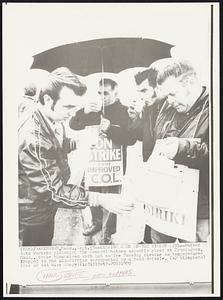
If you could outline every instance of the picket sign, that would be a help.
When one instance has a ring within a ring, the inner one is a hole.
[[[173,164],[175,162],[164,157],[159,157],[154,156],[149,162],[145,163],[138,173],[136,172],[130,180],[134,184],[135,196],[136,200],[145,203],[145,213],[146,223],[152,228],[164,234],[188,241],[196,241],[197,208],[199,184],[199,170],[188,168],[187,166]]]
[[[99,125],[86,127],[88,138],[92,140],[91,155],[87,166],[85,172],[85,184],[90,187],[103,186],[108,186],[121,185],[123,176],[123,161],[122,146],[116,144],[111,140],[106,137],[99,134]]]
[[[134,203],[134,208],[132,211],[125,214],[118,214],[117,217],[116,233],[112,235],[112,240],[114,244],[137,244],[143,241],[146,221],[145,216],[144,204],[142,202],[138,201],[135,195],[138,191],[134,191],[135,187],[132,182],[133,176],[130,176],[129,172],[124,176],[123,180],[121,196],[122,200],[129,203]]]

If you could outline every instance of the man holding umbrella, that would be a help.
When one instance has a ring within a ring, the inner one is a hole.
[[[19,238],[22,246],[46,246],[51,245],[54,231],[54,219],[57,209],[61,204],[71,208],[83,209],[88,205],[104,207],[116,213],[132,209],[126,206],[122,206],[118,198],[115,202],[111,199],[103,200],[99,193],[86,192],[83,187],[72,184],[67,184],[70,177],[70,170],[67,159],[67,153],[75,149],[76,145],[74,141],[66,138],[63,123],[67,119],[83,106],[83,100],[82,96],[86,91],[86,86],[80,81],[78,77],[66,68],[59,68],[49,74],[41,90],[39,97],[39,102],[19,128],[19,149],[18,153],[19,165]]]
[[[83,129],[87,126],[96,125],[100,125],[101,134],[104,134],[116,144],[122,145],[123,159],[123,168],[124,174],[126,169],[126,163],[127,145],[132,145],[135,141],[128,129],[128,116],[127,107],[122,104],[118,98],[118,84],[113,80],[108,78],[100,79],[99,86],[99,90],[98,92],[102,99],[102,103],[94,101],[86,103],[85,108],[77,112],[75,116],[70,119],[70,127],[75,130],[79,130]],[[103,227],[103,237],[101,243],[106,244],[110,243],[111,234],[115,233],[116,227],[116,217],[115,215],[104,210],[103,214],[105,218],[103,218],[101,209],[95,208],[97,209],[92,209],[93,225],[85,234],[89,235],[94,233]],[[119,194],[121,191],[121,185],[116,185],[114,186],[90,187],[90,190],[105,193]],[[106,219],[105,220],[101,226],[101,218]]]

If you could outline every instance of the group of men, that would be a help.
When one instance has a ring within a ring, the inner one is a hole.
[[[147,161],[151,154],[157,139],[162,139],[162,155],[178,163],[200,170],[197,218],[197,241],[207,241],[209,234],[209,100],[207,88],[202,86],[194,68],[188,61],[167,58],[155,62],[147,69],[135,75],[135,80],[142,104],[142,109],[138,109],[138,100],[134,100],[128,107],[122,104],[118,97],[118,86],[116,82],[108,78],[99,81],[99,93],[102,98],[103,105],[94,99],[85,103],[83,96],[86,92],[87,88],[78,75],[74,74],[66,68],[59,68],[49,74],[38,95],[38,103],[29,107],[22,115],[22,121],[19,130],[19,239],[22,246],[40,246],[51,245],[54,232],[54,220],[58,207],[64,207],[83,210],[86,206],[91,206],[93,224],[85,234],[89,235],[94,234],[99,230],[103,231],[101,244],[111,244],[111,235],[116,231],[116,215],[133,210],[134,204],[125,202],[119,196],[122,186],[85,188],[84,177],[81,186],[67,183],[70,177],[70,169],[68,163],[67,154],[77,148],[76,141],[66,137],[63,122],[70,118],[69,125],[71,129],[80,130],[92,125],[99,125],[100,133],[123,147],[123,168],[124,174],[126,169],[127,146],[132,145],[138,140],[142,142],[143,162]],[[177,239],[163,234],[146,226],[144,243],[152,243],[173,242]]]

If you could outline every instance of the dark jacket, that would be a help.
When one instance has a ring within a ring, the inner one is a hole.
[[[133,121],[130,118],[129,121],[128,128],[133,140],[136,142],[137,140],[142,141],[142,151],[143,161],[146,162],[151,154],[152,153],[155,142],[154,133],[154,128],[157,116],[158,116],[159,111],[163,104],[164,100],[160,100],[159,102],[155,102],[152,106],[145,106],[143,109],[141,118],[138,117],[137,119]]]
[[[199,189],[198,200],[198,219],[204,219],[209,218],[209,96],[205,86],[201,95],[195,103],[187,113],[178,113],[174,108],[170,107],[165,102],[158,116],[154,130],[156,139],[160,139],[172,136],[179,137],[179,146],[177,154],[174,159],[177,164],[182,164],[192,168],[199,169],[200,171]],[[201,138],[201,143],[198,143],[189,139],[192,138]]]
[[[128,122],[129,118],[127,110],[128,108],[122,104],[118,98],[114,103],[104,108],[104,113],[103,117],[107,119],[112,123],[107,133],[107,137],[113,141],[117,144],[122,145],[123,153],[123,169],[125,173],[126,165],[127,145],[131,145],[135,143],[134,139],[128,130]],[[92,112],[88,114],[85,114],[83,109],[77,112],[76,116],[72,117],[70,121],[70,128],[75,130],[79,130],[83,129],[87,126],[94,125],[98,125],[100,124],[102,112]],[[113,126],[112,125],[119,125],[119,127]]]
[[[24,121],[18,132],[19,138],[18,165],[19,163],[19,209],[20,213],[19,218],[21,224],[37,225],[45,222],[51,217],[53,217],[60,202],[70,206],[79,208],[78,201],[84,198],[85,194],[83,189],[79,187],[66,184],[70,176],[70,170],[67,159],[67,154],[71,149],[71,140],[66,138],[63,134],[63,145],[61,146],[54,132],[45,116],[40,110],[36,109]]]

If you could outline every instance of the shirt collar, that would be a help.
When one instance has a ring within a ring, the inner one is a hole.
[[[190,115],[192,113],[202,105],[203,105],[203,101],[205,97],[206,97],[208,93],[207,92],[207,88],[203,86],[202,89],[202,91],[199,97],[198,98],[189,110],[190,111],[186,112],[186,115]]]

